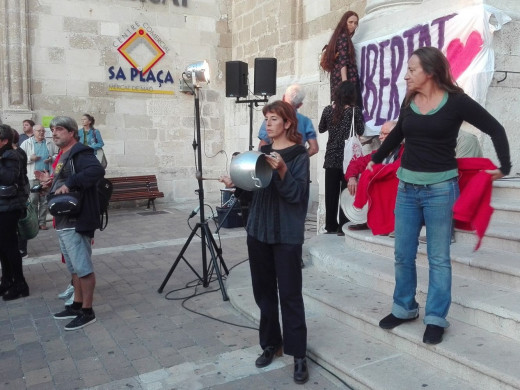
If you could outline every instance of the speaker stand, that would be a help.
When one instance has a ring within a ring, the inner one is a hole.
[[[253,136],[252,138],[253,130],[253,107],[258,107],[258,103],[267,103],[268,101],[268,97],[266,96],[262,99],[255,99],[239,100],[238,96],[237,99],[235,103],[245,103],[249,104],[250,125],[249,134],[249,150],[253,150],[254,146],[253,145]]]

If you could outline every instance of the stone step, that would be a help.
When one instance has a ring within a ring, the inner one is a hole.
[[[450,317],[458,320],[513,339],[520,341],[520,291],[516,291],[503,286],[483,282],[460,275],[454,273],[452,281],[452,304],[450,310]],[[395,283],[394,274],[393,258],[360,251],[346,246],[342,241],[328,235],[322,235],[313,238],[305,245],[311,256],[312,263],[320,270],[387,295],[392,296]],[[428,282],[428,267],[417,263],[417,300],[424,309]],[[390,311],[391,298],[388,305]]]
[[[487,237],[484,237],[483,245],[478,251],[474,251],[476,240],[474,235],[465,237],[470,242],[465,242],[457,231],[457,241],[451,245],[451,253],[453,273],[484,282],[506,287],[516,291],[520,291],[520,264],[517,253],[499,249],[487,248]],[[365,252],[377,254],[394,260],[394,239],[384,236],[374,236],[369,230],[363,231],[351,231],[345,228],[345,243],[350,247]],[[419,264],[427,267],[427,244],[419,244],[417,258]]]
[[[493,196],[492,199],[491,204],[494,209],[494,212],[492,216],[490,226],[492,226],[498,222],[502,222],[513,223],[517,225],[520,224],[520,199],[512,198],[507,198],[503,197]],[[520,191],[518,194],[520,195]]]
[[[518,228],[518,224],[507,222],[497,222],[495,221],[489,225],[486,231],[485,236],[482,241],[482,246],[492,250],[497,250],[508,251],[512,253],[520,253],[520,229]],[[474,246],[477,241],[476,235],[472,232],[459,230],[457,228],[455,235],[457,242],[473,245]]]
[[[452,375],[469,382],[474,388],[495,389],[520,389],[520,371],[518,367],[520,356],[520,343],[507,337],[495,334],[450,318],[451,325],[445,333],[443,342],[435,346],[430,346],[422,342],[422,337],[425,327],[422,323],[423,312],[419,320],[404,324],[390,331],[379,328],[378,322],[390,312],[392,297],[322,272],[313,273],[310,269],[304,281],[306,302],[311,298],[320,303],[325,315],[332,317],[341,322],[395,348],[397,352],[409,354],[415,359],[430,364],[443,371],[440,375]],[[408,378],[415,375],[404,366],[399,369],[404,378]],[[419,388],[403,385],[402,389]]]
[[[366,390],[394,390],[427,388],[431,390],[455,390],[486,389],[447,373],[438,368],[375,338],[362,328],[373,328],[368,324],[350,326],[344,322],[333,318],[338,316],[339,311],[333,309],[322,303],[319,294],[313,293],[304,296],[308,331],[308,356],[342,380],[351,388]],[[234,268],[226,280],[226,286],[230,301],[235,308],[247,317],[257,323],[259,322],[259,311],[253,299],[249,269],[246,263]],[[322,279],[331,277],[318,272],[316,268],[304,269],[304,280],[305,290],[326,292],[320,286],[324,283]],[[342,280],[342,290],[348,290],[349,284]],[[313,375],[311,370],[310,382]],[[276,358],[273,364],[277,363]]]
[[[303,272],[304,278],[303,287],[308,327],[308,355],[343,380],[353,388],[382,390],[427,388],[432,389],[518,389],[520,385],[520,374],[517,369],[520,353],[520,346],[517,342],[505,337],[487,332],[455,320],[450,319],[452,325],[447,331],[441,344],[432,347],[421,342],[424,328],[420,320],[405,324],[391,331],[386,331],[378,327],[378,321],[388,313],[391,297],[326,273],[307,262]],[[242,264],[232,270],[226,281],[227,291],[233,306],[247,317],[258,323],[259,311],[253,299],[248,264]]]
[[[493,197],[508,198],[514,199],[518,199],[520,197],[518,196],[520,189],[520,176],[512,176],[505,179],[497,180],[493,182]]]

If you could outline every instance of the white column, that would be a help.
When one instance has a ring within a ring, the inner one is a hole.
[[[28,53],[28,13],[27,0],[0,0],[0,51],[2,60],[0,66],[1,99],[0,103],[1,117],[2,121],[20,130],[22,120],[32,118],[30,94],[30,87]]]
[[[414,4],[419,4],[423,2],[422,0],[367,0],[365,11],[366,14],[369,14],[373,12],[382,10],[388,8],[393,8],[411,5]]]

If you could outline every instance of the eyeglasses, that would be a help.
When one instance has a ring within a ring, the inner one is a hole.
[[[45,130],[36,130],[35,132],[41,133],[45,133]]]

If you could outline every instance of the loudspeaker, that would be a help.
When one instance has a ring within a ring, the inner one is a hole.
[[[255,61],[254,88],[254,94],[257,95],[271,96],[276,94],[276,82],[277,62],[277,58],[256,58]]]
[[[226,97],[248,97],[248,64],[244,62],[240,61],[227,61],[226,64]]]

